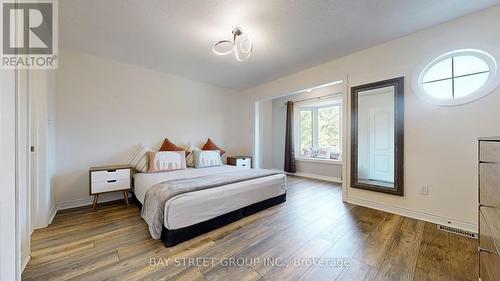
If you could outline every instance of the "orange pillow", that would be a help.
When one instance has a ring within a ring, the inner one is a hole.
[[[185,151],[185,149],[174,144],[175,143],[170,142],[168,138],[166,138],[163,143],[159,151]],[[186,151],[186,156],[190,155],[188,154],[190,153]]]
[[[220,150],[220,155],[222,156],[225,152],[224,150],[220,148],[209,138],[205,144],[202,148],[202,150]]]

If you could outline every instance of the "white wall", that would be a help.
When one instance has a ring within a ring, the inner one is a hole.
[[[2,193],[0,197],[0,280],[18,280],[20,277],[18,272],[20,267],[18,256],[20,253],[16,236],[17,229],[16,216],[17,211],[16,188],[16,114],[15,70],[0,70],[0,170],[0,185]]]
[[[324,162],[310,162],[306,160],[296,160],[296,167],[297,175],[310,177],[338,182],[341,182],[342,178],[342,164],[337,162],[330,163]]]
[[[97,57],[70,51],[61,51],[60,56],[59,69],[57,73],[56,123],[56,150],[55,195],[58,208],[62,208],[90,204],[90,197],[88,193],[88,170],[90,166],[127,163],[131,155],[141,142],[158,149],[164,138],[168,137],[173,142],[179,145],[188,144],[203,145],[209,136],[215,143],[227,151],[227,155],[239,154],[242,150],[237,137],[239,125],[234,123],[237,119],[239,98],[233,91],[186,79]],[[112,194],[107,199],[118,198],[120,194]]]
[[[245,113],[241,109],[242,122],[246,122],[245,127],[253,128],[253,105],[255,101],[268,99],[330,81],[341,79],[347,75],[349,87],[401,76],[405,76],[405,196],[401,197],[351,188],[347,190],[348,201],[379,208],[438,222],[451,221],[451,225],[468,229],[475,229],[477,217],[477,136],[500,135],[499,119],[500,90],[496,89],[488,96],[469,104],[453,107],[441,107],[426,103],[417,97],[411,86],[411,80],[415,78],[418,70],[437,56],[450,50],[466,48],[477,48],[491,53],[500,63],[500,37],[497,30],[500,25],[500,5],[393,41],[391,41],[365,50],[279,79],[251,89],[245,92],[247,104]],[[429,185],[429,196],[419,196],[419,188],[424,185]],[[251,151],[253,136],[251,132],[246,138],[247,150]]]
[[[270,169],[274,168],[273,161],[273,153],[275,148],[273,145],[274,128],[273,127],[273,107],[274,105],[272,100],[267,100],[259,103],[259,130],[260,130],[259,134],[260,156],[258,159],[260,168]],[[283,170],[283,167],[280,168]]]

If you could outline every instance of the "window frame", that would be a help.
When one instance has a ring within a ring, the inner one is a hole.
[[[498,85],[497,68],[497,64],[495,58],[487,52],[475,49],[461,49],[448,52],[436,58],[426,65],[419,73],[416,82],[414,82],[417,95],[426,102],[441,106],[449,106],[460,105],[472,102],[481,98],[489,94]],[[481,72],[465,75],[455,76],[453,70],[453,58],[461,56],[473,56],[481,59],[489,66],[489,75],[484,85],[477,90],[463,97],[457,98],[454,97],[455,88],[454,83],[455,79],[468,76],[481,74],[487,72]],[[424,78],[428,71],[437,64],[452,57],[452,77],[445,79],[436,80],[436,81],[445,80],[452,80],[452,99],[444,99],[436,98],[427,93],[423,85],[431,81],[424,82]]]
[[[342,161],[343,155],[343,104],[342,99],[336,99],[329,104],[327,104],[316,106],[313,104],[306,106],[296,106],[295,112],[297,112],[296,117],[297,122],[295,127],[297,128],[295,138],[295,151],[296,159],[302,160],[336,162]],[[329,159],[309,157],[302,156],[300,151],[302,146],[300,137],[301,131],[301,126],[300,111],[312,111],[312,148],[318,147],[319,139],[319,109],[332,107],[339,106],[339,159]]]

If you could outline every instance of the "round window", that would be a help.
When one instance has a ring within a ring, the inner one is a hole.
[[[430,102],[440,105],[455,105],[467,103],[483,97],[491,91],[491,83],[496,74],[497,66],[494,58],[487,53],[477,50],[459,50],[447,53],[439,57],[426,66],[420,74],[418,79],[419,93],[421,97]]]

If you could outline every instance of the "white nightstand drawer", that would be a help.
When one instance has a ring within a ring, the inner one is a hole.
[[[240,159],[236,159],[236,166],[242,167],[246,167],[250,168],[251,166],[251,158],[242,158]]]
[[[500,142],[492,141],[481,141],[480,144],[479,160],[483,162],[489,162],[496,163],[499,161],[500,157]]]
[[[130,180],[130,169],[116,169],[118,170],[113,170],[93,171],[91,174],[91,181],[94,182],[105,182],[111,180],[121,180],[126,179]]]
[[[93,182],[91,184],[91,194],[106,192],[115,191],[119,190],[130,189],[130,177],[125,179],[109,180],[105,181]]]

